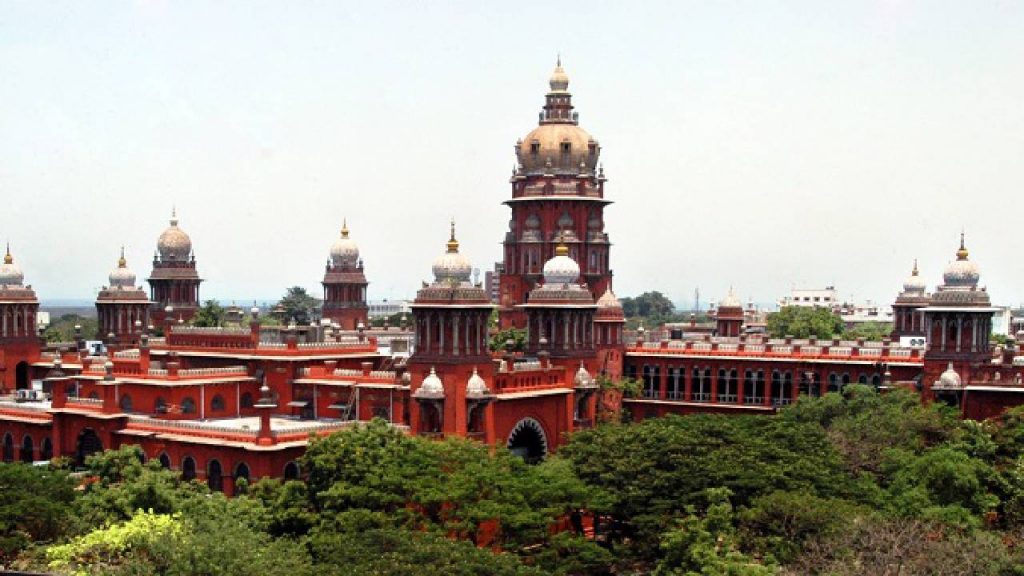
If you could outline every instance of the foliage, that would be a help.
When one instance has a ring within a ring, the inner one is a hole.
[[[638,397],[643,389],[643,382],[635,378],[624,377],[618,380],[614,380],[602,375],[597,377],[597,382],[601,390],[617,390],[622,392],[625,397]]]
[[[642,294],[636,297],[625,297],[620,300],[624,314],[628,317],[640,316],[645,317],[665,317],[671,315],[675,310],[674,304],[660,292],[656,291],[650,291]]]
[[[70,505],[75,499],[74,482],[65,471],[19,464],[2,463],[0,467],[0,490],[4,495],[0,505],[0,562],[6,563],[31,544],[56,540],[73,529],[75,521]]]
[[[858,517],[870,513],[870,509],[839,498],[823,498],[808,493],[788,491],[777,491],[752,499],[749,507],[741,510],[737,515],[745,546],[764,556],[770,556],[783,563],[788,563],[798,556],[807,542],[816,539],[830,536]]]
[[[282,323],[287,324],[293,321],[299,325],[307,325],[313,318],[313,313],[320,307],[321,301],[307,293],[305,288],[298,286],[294,286],[287,289],[285,296],[278,302],[276,307],[283,308],[283,314]]]
[[[81,327],[81,336],[86,339],[90,339],[96,337],[99,329],[98,318],[83,316],[76,314],[64,314],[55,320],[51,320],[50,325],[43,331],[43,336],[47,342],[71,342],[75,340],[75,331],[74,327],[77,325]]]
[[[506,344],[510,339],[514,344],[512,351],[517,352],[521,352],[525,350],[526,340],[526,330],[514,328],[501,330],[491,335],[489,342],[489,347],[492,352],[501,352],[506,350]]]
[[[884,338],[889,337],[892,332],[893,326],[892,322],[871,321],[856,324],[854,327],[842,330],[842,337],[849,340],[855,340],[859,338],[863,338],[868,341],[880,341]]]
[[[218,327],[222,326],[225,319],[226,310],[215,300],[211,299],[205,301],[201,307],[197,311],[191,322],[194,326],[201,327]]]
[[[806,338],[813,336],[820,338],[831,338],[842,334],[844,326],[841,318],[826,308],[814,307],[787,306],[782,308],[777,312],[769,313],[767,317],[767,331],[772,338],[781,338],[785,336],[792,336],[796,338]]]

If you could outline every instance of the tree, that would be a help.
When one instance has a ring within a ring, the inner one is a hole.
[[[98,333],[98,320],[94,317],[88,317],[75,314],[63,314],[56,321],[52,321],[50,325],[45,329],[43,335],[47,342],[69,342],[74,341],[76,335],[75,326],[80,326],[80,333],[83,338],[93,338]]]
[[[197,311],[192,320],[193,325],[199,327],[218,327],[222,325],[225,317],[225,309],[221,306],[217,300],[210,299],[205,301],[203,305]]]
[[[880,341],[884,338],[888,338],[891,333],[894,326],[889,322],[878,322],[872,321],[859,323],[849,329],[844,330],[842,334],[843,338],[851,340],[862,338],[868,341]]]
[[[0,504],[0,562],[6,564],[20,552],[33,543],[54,541],[71,531],[76,524],[72,506],[75,499],[74,481],[65,471],[19,464],[0,464],[0,490],[5,495]]]
[[[294,286],[287,289],[285,296],[278,302],[277,306],[283,309],[283,314],[282,323],[287,324],[293,320],[300,325],[304,325],[309,323],[313,317],[314,311],[320,307],[320,300],[308,294],[305,288],[298,286]]]
[[[489,341],[489,347],[492,352],[500,352],[505,350],[507,341],[511,340],[514,344],[512,350],[516,352],[521,352],[525,350],[526,338],[526,330],[513,328],[499,331],[492,335]]]
[[[671,316],[675,310],[674,304],[659,291],[650,291],[642,294],[634,298],[627,297],[620,300],[624,312],[627,318],[637,316],[647,318],[665,318]]]
[[[788,335],[797,338],[806,338],[813,336],[820,338],[832,338],[843,333],[843,323],[840,317],[826,308],[812,307],[789,306],[781,308],[778,312],[769,313],[767,319],[767,332],[774,338],[781,338]]]

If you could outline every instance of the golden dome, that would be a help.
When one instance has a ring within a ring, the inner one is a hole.
[[[582,164],[588,172],[593,173],[598,161],[599,149],[597,141],[583,129],[576,125],[567,123],[551,123],[540,125],[529,133],[518,143],[517,154],[519,162],[526,172],[542,172],[551,171],[579,173]]]

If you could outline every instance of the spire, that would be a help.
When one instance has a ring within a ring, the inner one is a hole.
[[[962,229],[960,237],[960,247],[956,253],[958,261],[964,261],[968,259],[968,251],[965,247],[965,235]]]
[[[459,243],[456,238],[455,233],[455,222],[453,217],[450,224],[450,239],[447,243],[447,253],[458,253]]]
[[[6,252],[4,258],[4,264],[11,264],[13,263],[13,259],[10,251],[10,247],[9,240],[6,245]]]
[[[120,257],[118,261],[118,267],[121,268],[126,268],[126,261],[125,256],[124,247],[122,244],[120,253]]]
[[[558,243],[554,251],[555,256],[568,256],[569,252],[568,248],[564,241],[564,231],[560,231],[557,239]]]
[[[915,258],[912,272],[912,276],[918,276],[919,274],[918,266],[918,262],[917,258]]]
[[[349,234],[349,230],[347,227],[347,218],[343,218],[343,225],[341,231],[341,237],[344,238],[348,238]]]
[[[176,214],[176,206],[172,205],[172,213],[170,221],[170,225],[173,226],[177,226],[178,222],[178,220]]]

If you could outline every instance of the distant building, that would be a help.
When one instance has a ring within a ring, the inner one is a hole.
[[[408,301],[402,300],[391,301],[385,300],[380,301],[372,301],[368,303],[369,315],[370,318],[390,317],[396,314],[409,314],[411,309]]]
[[[485,272],[484,287],[485,291],[493,304],[499,303],[500,293],[500,285],[501,279],[504,269],[504,264],[501,262],[495,262],[493,270]]]
[[[794,288],[789,295],[779,299],[778,304],[780,308],[790,306],[813,307],[819,307],[832,308],[838,304],[838,293],[834,286],[828,286],[821,289],[802,289]]]

